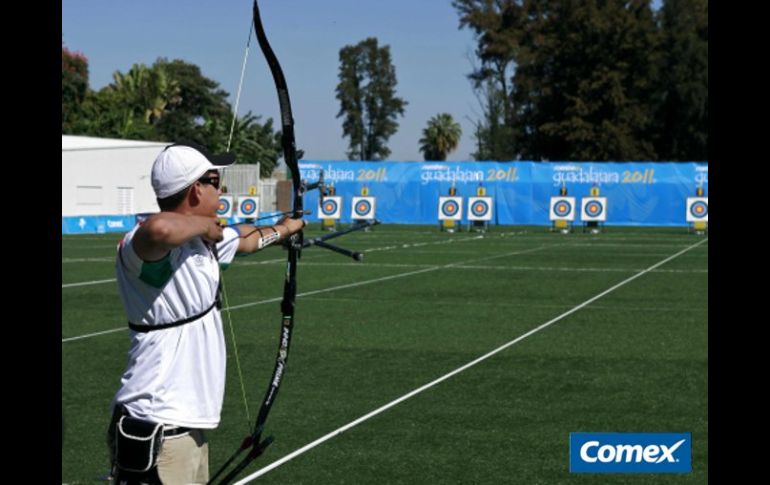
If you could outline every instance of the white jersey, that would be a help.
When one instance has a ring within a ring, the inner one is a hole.
[[[121,379],[121,384],[112,404],[121,404],[134,416],[169,425],[207,429],[215,428],[219,423],[224,394],[226,355],[222,322],[219,310],[215,307],[197,320],[178,326],[146,332],[130,331],[131,337],[127,368]],[[116,263],[117,279],[121,296],[129,321],[138,325],[154,325],[181,321],[204,312],[216,301],[220,277],[218,263],[211,250],[199,236],[172,250],[160,261],[147,263],[135,253],[132,243],[138,224],[120,241]],[[224,228],[224,240],[217,244],[220,265],[225,268],[234,258],[238,245],[238,231],[232,228]]]

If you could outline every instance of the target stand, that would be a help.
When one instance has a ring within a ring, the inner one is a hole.
[[[687,207],[686,212],[686,220],[688,224],[688,232],[698,235],[708,235],[708,197],[688,197],[686,203]]]
[[[351,212],[351,216],[350,216],[354,223],[359,223],[375,220],[376,202],[376,198],[372,196],[356,196],[352,198]],[[364,232],[369,232],[372,226],[368,226],[363,229]]]
[[[342,200],[342,196],[328,196],[323,198],[322,203],[319,199],[318,215],[322,222],[322,229],[332,231],[336,229],[336,222],[341,218]]]
[[[588,232],[592,234],[597,234],[603,231],[605,221],[606,223],[607,207],[607,198],[603,197],[591,196],[582,198],[581,210],[582,232],[584,233]]]
[[[555,196],[550,198],[550,212],[549,217],[552,222],[551,231],[558,231],[563,234],[567,234],[572,232],[576,212],[575,207],[575,197]]]
[[[227,225],[229,219],[232,215],[234,211],[234,200],[233,196],[227,195],[220,195],[217,210],[217,216],[221,225]]]
[[[451,233],[460,229],[460,223],[462,216],[462,197],[456,196],[448,196],[446,197],[439,197],[438,218],[440,222],[440,230]]]
[[[467,218],[469,222],[468,227],[468,231],[486,232],[489,228],[489,222],[492,217],[492,212],[493,202],[491,197],[483,196],[477,196],[475,197],[469,197],[468,200]]]

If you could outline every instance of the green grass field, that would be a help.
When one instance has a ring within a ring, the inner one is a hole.
[[[258,482],[316,484],[413,483],[556,484],[560,483],[705,484],[708,480],[708,240],[679,228],[609,228],[601,235],[550,233],[546,227],[493,227],[489,233],[442,233],[434,226],[381,226],[335,240],[342,246],[367,252],[362,264],[317,247],[305,250],[299,265],[296,323],[287,373],[266,428],[277,440],[242,476],[246,476],[321,437],[445,375],[552,320],[560,319],[497,353],[311,449],[260,477]],[[104,431],[109,420],[109,405],[125,365],[129,336],[114,277],[115,246],[121,235],[62,236],[62,405],[65,427],[62,454],[62,484],[98,483],[109,467]],[[281,295],[286,252],[276,247],[236,261],[224,274],[228,300],[253,421],[272,371],[280,323],[279,299]],[[569,432],[692,432],[692,474],[570,474],[569,469]],[[209,433],[212,474],[249,431],[231,344],[229,350],[227,390],[220,428]],[[614,287],[611,291],[578,309],[573,309]]]

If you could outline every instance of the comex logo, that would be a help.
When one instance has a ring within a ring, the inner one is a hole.
[[[687,440],[682,439],[669,448],[665,445],[650,445],[644,448],[639,445],[606,445],[600,446],[599,441],[590,441],[585,443],[581,448],[580,455],[583,460],[590,463],[595,463],[597,460],[604,463],[613,462],[634,462],[638,463],[643,460],[649,463],[660,463],[665,460],[674,464],[675,460],[672,453]],[[591,448],[598,448],[596,454],[592,456],[590,452]]]
[[[689,433],[570,433],[570,470],[574,473],[686,473],[691,472],[691,438]]]

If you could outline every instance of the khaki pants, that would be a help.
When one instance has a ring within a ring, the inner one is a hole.
[[[203,431],[196,429],[186,434],[165,438],[157,462],[157,472],[164,485],[206,484],[209,478],[208,461],[208,444]]]

